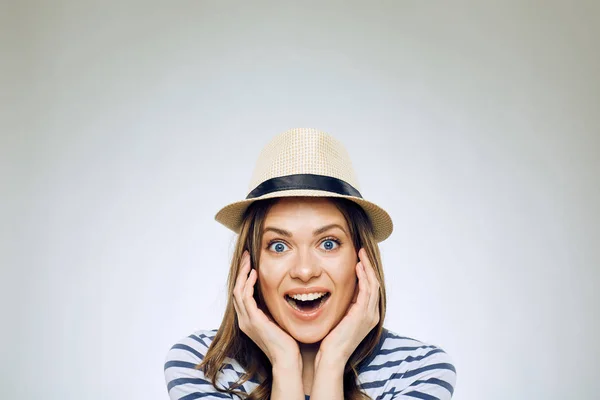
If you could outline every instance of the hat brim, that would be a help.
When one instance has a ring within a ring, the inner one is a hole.
[[[390,236],[393,230],[393,225],[392,220],[387,212],[376,204],[358,197],[343,195],[326,191],[316,190],[287,190],[269,193],[257,198],[247,199],[229,204],[218,211],[214,219],[234,232],[239,234],[243,220],[243,216],[246,210],[253,202],[265,199],[287,197],[331,197],[344,198],[354,202],[362,207],[372,222],[374,230],[374,237],[377,242],[381,242]]]

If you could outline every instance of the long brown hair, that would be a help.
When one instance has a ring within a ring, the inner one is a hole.
[[[250,400],[270,400],[272,380],[272,367],[268,358],[256,344],[240,330],[233,302],[233,292],[243,252],[247,249],[250,251],[252,267],[259,266],[259,257],[261,253],[262,232],[268,211],[279,198],[255,201],[246,211],[243,222],[235,247],[228,277],[228,300],[222,322],[203,360],[196,368],[201,370],[219,392],[235,394]],[[351,200],[331,197],[329,199],[342,213],[348,225],[355,249],[365,248],[380,283],[379,306],[380,317],[377,326],[370,331],[353,353],[346,364],[343,377],[344,399],[353,400],[363,400],[371,398],[360,390],[356,382],[359,367],[374,351],[381,338],[386,309],[386,296],[381,258],[378,243],[374,240],[372,224],[362,208]],[[223,366],[226,357],[237,360],[247,372],[230,387],[223,389],[217,387],[217,376]],[[253,377],[260,382],[259,386],[249,394],[234,390]],[[254,295],[257,304],[263,311],[268,312],[260,292],[260,286],[256,285]]]

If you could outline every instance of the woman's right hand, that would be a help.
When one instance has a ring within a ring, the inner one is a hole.
[[[238,323],[241,330],[256,343],[269,359],[273,366],[277,365],[292,367],[298,365],[302,368],[302,361],[298,344],[295,339],[284,331],[258,307],[254,298],[254,286],[257,281],[257,271],[250,267],[250,257],[248,251],[245,251],[242,257],[239,271],[233,293],[235,310],[238,318]],[[247,274],[251,268],[250,275]]]

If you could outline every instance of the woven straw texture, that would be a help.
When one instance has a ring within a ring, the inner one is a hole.
[[[358,182],[349,155],[343,145],[329,134],[311,128],[297,128],[285,132],[276,136],[263,148],[258,157],[246,195],[263,182],[272,178],[297,174],[315,174],[333,177],[343,180],[360,191]],[[277,197],[295,197],[300,196],[323,197],[337,197],[346,198],[362,206],[373,223],[376,240],[380,242],[388,238],[393,229],[392,220],[386,211],[372,202],[353,196],[349,196],[318,190],[300,190],[296,189],[273,192],[256,198],[238,201],[225,206],[215,215],[215,219],[228,228],[238,233],[241,226],[243,213],[252,202],[262,199]]]

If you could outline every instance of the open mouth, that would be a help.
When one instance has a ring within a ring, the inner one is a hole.
[[[301,300],[297,298],[293,298],[286,294],[285,297],[286,301],[295,309],[301,312],[305,313],[309,313],[318,309],[326,302],[329,297],[332,294],[328,292],[318,298],[310,300]]]

